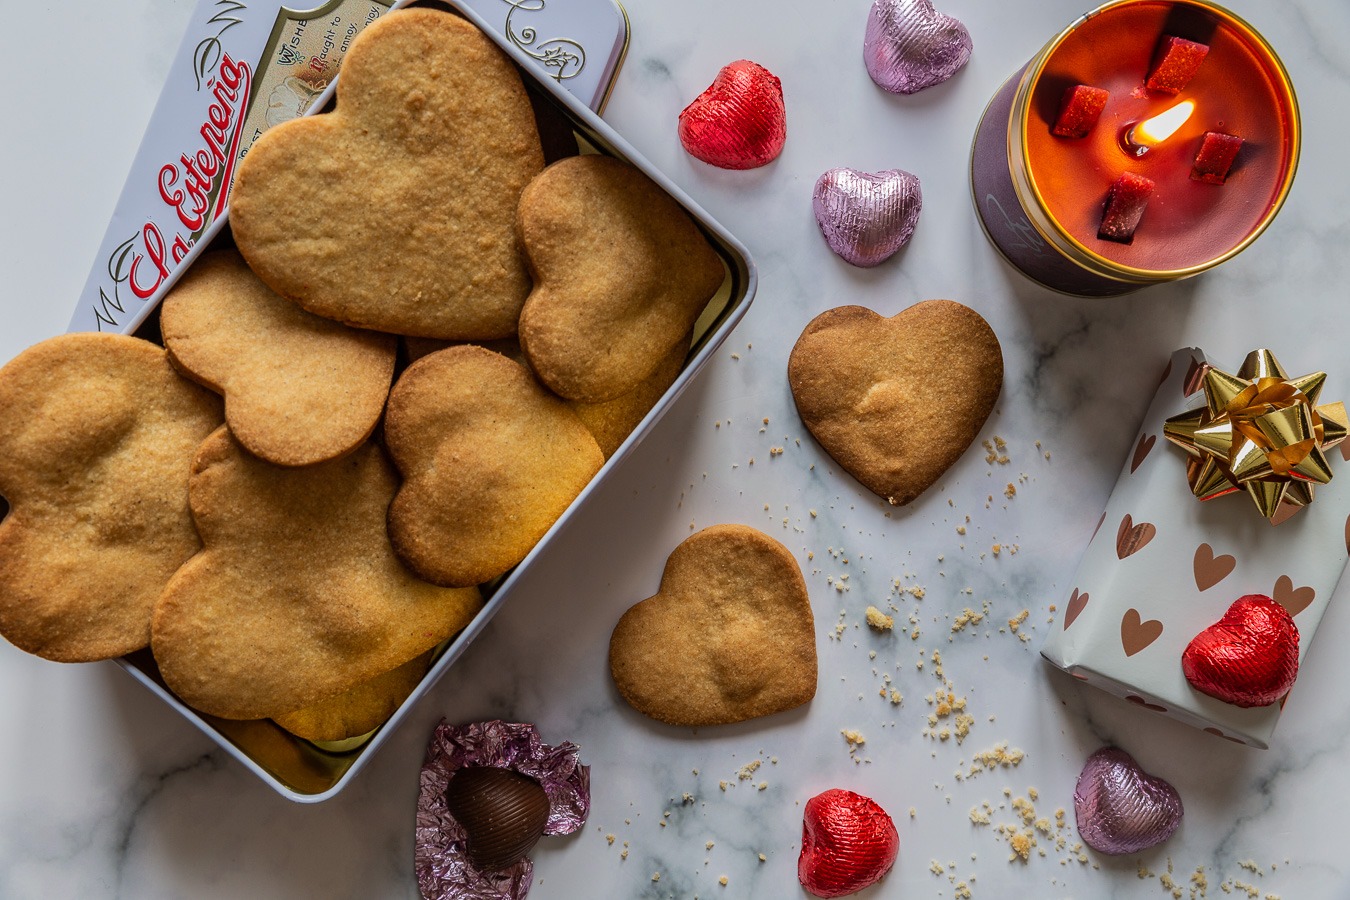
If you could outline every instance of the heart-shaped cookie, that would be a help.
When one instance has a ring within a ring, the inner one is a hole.
[[[405,480],[389,509],[389,534],[398,556],[422,577],[439,584],[464,586],[486,582],[520,562],[599,470],[605,460],[596,442],[572,408],[540,387],[521,364],[475,345],[458,345],[426,356],[405,371],[389,396],[384,434],[391,456]]]
[[[931,0],[875,0],[869,14],[863,51],[866,68],[875,83],[889,92],[911,94],[951,78],[969,59],[973,44],[968,30],[958,19],[935,11]]]
[[[617,159],[591,154],[556,162],[533,180],[520,200],[519,230],[536,282],[520,316],[520,344],[539,380],[561,397],[587,403],[604,402],[636,390],[687,339],[698,318],[723,281],[726,272],[719,257],[682,207],[638,169]]]
[[[488,339],[510,336],[531,285],[513,228],[520,191],[543,167],[542,151],[530,103],[514,64],[472,24],[452,14],[421,7],[378,19],[354,40],[343,62],[334,112],[290,121],[266,131],[241,162],[231,195],[230,221],[238,247],[253,269],[274,291],[316,314],[360,327],[426,337]]]
[[[817,670],[813,617],[804,579],[794,557],[780,542],[744,525],[716,525],[699,532],[682,542],[669,556],[656,594],[625,611],[611,635],[609,659],[612,677],[622,697],[639,712],[668,724],[690,726],[725,724],[780,712],[808,702],[815,695]]]
[[[847,262],[860,267],[874,267],[893,255],[911,239],[923,204],[919,178],[896,168],[871,174],[849,168],[836,168],[825,172],[816,183],[813,195],[813,208],[817,221],[829,247]]]
[[[1269,596],[1245,595],[1233,603],[1218,622],[1203,631],[1190,642],[1182,655],[1182,669],[1187,680],[1196,690],[1240,707],[1266,706],[1282,698],[1295,682],[1298,670],[1299,632],[1290,613]]]
[[[888,319],[859,305],[829,309],[810,322],[794,346],[788,363],[788,381],[801,419],[825,451],[866,487],[894,505],[905,505],[927,489],[954,463],[977,436],[1002,389],[1003,365],[999,342],[985,320],[969,308],[949,300],[923,301]]]
[[[222,426],[203,443],[193,464],[188,500],[204,547],[173,575],[154,610],[151,647],[165,683],[189,705],[211,715],[234,719],[268,718],[314,705],[402,665],[463,628],[483,605],[477,588],[446,589],[418,580],[396,558],[386,532],[386,514],[398,484],[397,473],[379,446],[369,441],[347,457],[300,468],[280,468],[249,453]]]
[[[272,720],[288,732],[313,742],[337,742],[367,734],[387,721],[416,688],[432,664],[433,651],[428,651],[402,665],[311,706],[273,716]]]
[[[713,83],[680,113],[678,127],[679,138],[686,151],[702,161],[721,168],[739,170],[761,167],[779,156],[786,141],[786,122],[784,98],[780,80],[764,67],[748,60],[738,60],[722,67]]]
[[[802,844],[798,864],[799,881],[808,893],[821,898],[837,898],[855,893],[877,882],[889,872],[898,856],[899,836],[892,819],[874,800],[851,791],[840,789],[831,789],[811,798],[804,807]]]
[[[196,446],[221,423],[220,398],[180,376],[169,363],[163,349],[145,340],[114,334],[78,333],[59,336],[30,347],[0,369],[0,490],[11,506],[0,527],[0,634],[22,650],[56,661],[73,662],[112,658],[148,645],[152,610],[170,576],[201,546],[188,509],[187,485]]]
[[[592,403],[568,401],[569,405],[587,427],[608,459],[640,423],[676,380],[683,369],[693,339],[691,334],[674,345],[652,373],[633,390],[607,401]],[[404,338],[409,360],[413,361],[454,344],[430,339]],[[507,357],[528,368],[529,364],[516,340],[506,339],[492,342],[476,342],[481,346]]]
[[[388,396],[398,339],[391,335],[355,329],[309,313],[274,293],[256,277],[235,251],[208,252],[192,266],[162,303],[161,332],[172,362],[182,372],[225,397],[225,414],[232,433],[250,452],[279,465],[301,466],[336,458],[360,446],[374,430]]]
[[[1077,781],[1074,792],[1074,804],[1077,827],[1084,842],[1097,851],[1113,855],[1131,854],[1159,844],[1168,839],[1181,823],[1184,811],[1181,799],[1174,787],[1164,780],[1146,773],[1128,753],[1112,746],[1095,751],[1089,758]]]

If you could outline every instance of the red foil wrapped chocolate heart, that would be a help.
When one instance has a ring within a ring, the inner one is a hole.
[[[1242,597],[1233,604],[1219,621],[1196,636],[1182,654],[1182,668],[1187,681],[1199,691],[1240,707],[1264,706],[1275,702],[1285,695],[1293,685],[1298,673],[1299,633],[1292,617],[1285,608],[1267,596],[1254,594]]]
[[[722,68],[713,83],[681,112],[679,119],[679,137],[686,151],[700,160],[722,168],[739,170],[760,167],[775,159],[782,151],[787,136],[784,99],[780,80],[765,68],[749,60],[738,60]]]
[[[878,881],[891,869],[898,855],[899,841],[898,833],[890,816],[871,799],[844,789],[830,789],[810,799],[804,809],[803,837],[799,863],[799,881],[809,893],[821,898],[835,898],[853,894]]]

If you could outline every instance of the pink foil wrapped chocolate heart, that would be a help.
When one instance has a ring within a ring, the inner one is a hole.
[[[1127,752],[1113,747],[1104,747],[1090,756],[1077,781],[1074,792],[1074,804],[1077,827],[1084,842],[1097,851],[1112,855],[1129,854],[1157,845],[1168,839],[1180,824],[1184,811],[1181,799],[1175,788],[1163,779],[1147,774]]]
[[[818,897],[835,898],[853,894],[881,879],[893,866],[899,851],[899,836],[891,817],[871,799],[848,790],[830,789],[808,800],[804,810],[802,847],[799,858],[799,880],[806,891]]]
[[[1240,707],[1268,706],[1284,696],[1294,684],[1298,671],[1299,633],[1292,617],[1285,608],[1266,595],[1245,595],[1234,602],[1219,621],[1196,636],[1182,654],[1183,673],[1192,687],[1208,695]]]
[[[686,151],[700,160],[721,168],[741,170],[763,166],[777,157],[785,146],[786,122],[784,99],[780,80],[765,68],[748,60],[738,60],[722,68],[713,83],[680,113],[678,129],[679,138]]]
[[[913,174],[896,169],[882,171],[874,174],[847,168],[835,168],[824,173],[816,183],[813,195],[813,211],[826,241],[834,252],[851,264],[861,267],[876,266],[894,254],[911,239],[923,204],[919,179]]]
[[[890,92],[911,94],[951,78],[969,59],[973,45],[969,32],[958,19],[935,11],[931,0],[875,0],[869,15],[863,49],[864,61],[870,76],[876,84]]]

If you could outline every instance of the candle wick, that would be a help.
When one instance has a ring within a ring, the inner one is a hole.
[[[1123,150],[1129,155],[1137,158],[1142,157],[1148,153],[1150,149],[1149,145],[1137,142],[1134,137],[1135,125],[1124,129],[1121,133],[1121,137],[1120,144]]]

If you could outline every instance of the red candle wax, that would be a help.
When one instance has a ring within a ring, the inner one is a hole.
[[[1274,54],[1236,19],[1219,9],[1195,3],[1139,0],[1106,6],[1066,33],[1044,62],[1026,107],[1024,149],[1031,186],[1057,227],[1074,244],[1117,265],[1149,272],[1173,272],[1206,266],[1241,248],[1263,228],[1288,191],[1297,157],[1297,111],[1288,79]],[[1126,171],[1150,178],[1156,185],[1145,216],[1130,244],[1117,243],[1097,237],[1111,184]],[[1159,43],[1171,35],[1207,44],[1211,48],[1194,78],[1178,95],[1149,92],[1144,86]],[[1107,89],[1111,94],[1095,128],[1085,139],[1069,140],[1050,133],[1065,88],[1082,83]],[[1244,145],[1224,185],[1210,184],[1190,179],[1191,165],[1207,130],[1243,137]],[[1134,125],[1186,100],[1194,101],[1197,109],[1179,131],[1140,157],[1129,155],[1121,145],[1122,134]]]

